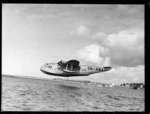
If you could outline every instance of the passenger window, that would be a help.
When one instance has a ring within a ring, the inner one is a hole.
[[[52,66],[48,66],[48,68],[52,68]]]

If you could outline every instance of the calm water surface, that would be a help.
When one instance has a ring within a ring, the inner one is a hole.
[[[20,78],[3,76],[2,79],[2,111],[144,111],[144,91],[143,89],[135,90],[130,88],[124,87],[115,87],[111,88],[101,87],[101,88],[95,85],[84,85],[84,84],[80,82],[62,81],[46,80],[38,79]]]

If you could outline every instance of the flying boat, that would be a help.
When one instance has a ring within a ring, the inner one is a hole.
[[[109,65],[107,64],[110,64],[109,58],[106,58],[105,61],[104,61],[102,66],[98,66],[84,65],[80,65],[80,62],[77,60],[73,59],[68,61],[60,60],[59,62],[55,63],[47,63],[43,65],[40,69],[43,73],[50,75],[60,76],[65,77],[82,76],[87,76],[92,74],[104,72],[108,71],[112,69],[113,68]]]

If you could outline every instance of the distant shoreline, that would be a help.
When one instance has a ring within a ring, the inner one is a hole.
[[[56,81],[60,81],[75,82],[82,83],[86,85],[87,85],[93,84],[98,86],[101,85],[105,85],[103,86],[104,88],[106,84],[106,86],[111,84],[106,83],[96,82],[94,82],[86,80],[74,80],[68,79],[54,78],[51,79],[47,78],[43,78],[30,76],[18,75],[3,74],[2,73],[2,77],[8,77],[13,78],[11,77],[16,78],[21,78],[32,79],[41,80],[50,81],[51,80]],[[123,86],[119,84],[117,84],[113,87],[127,87],[128,89],[128,86]]]

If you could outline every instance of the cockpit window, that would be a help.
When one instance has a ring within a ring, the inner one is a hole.
[[[62,61],[62,60],[57,63],[57,64],[61,66],[65,66],[66,65],[66,61]]]
[[[59,64],[58,65],[62,66],[60,65],[62,65],[62,61],[61,61],[57,63]]]

